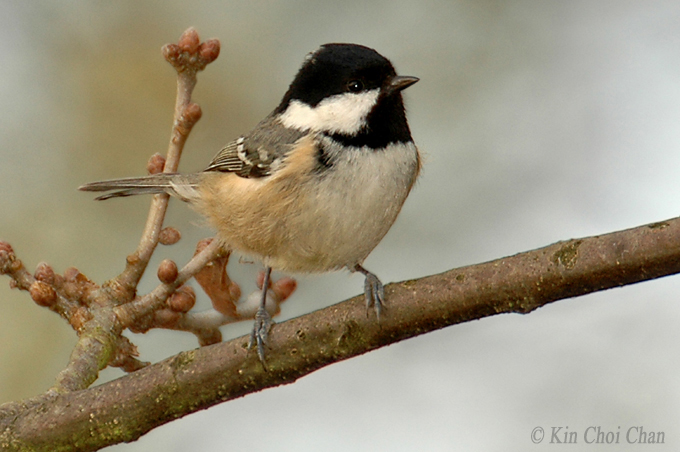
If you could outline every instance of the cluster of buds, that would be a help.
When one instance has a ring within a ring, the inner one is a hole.
[[[200,71],[217,58],[220,52],[220,42],[216,39],[210,39],[201,43],[198,34],[194,28],[188,28],[181,36],[177,44],[167,44],[161,49],[163,55],[167,61],[175,67],[178,72],[189,70]]]
[[[218,325],[254,317],[261,296],[259,291],[240,302],[241,288],[229,278],[226,269],[229,258],[229,252],[223,252],[193,276],[210,299],[218,322],[198,324],[194,315],[194,324],[190,325],[192,317],[191,311],[196,302],[196,295],[192,287],[177,282],[180,272],[176,263],[169,259],[162,260],[157,271],[158,280],[172,290],[163,305],[150,312],[150,309],[136,311],[137,307],[117,313],[120,324],[134,332],[145,332],[154,327],[180,329],[195,332],[202,346],[222,340]],[[39,263],[33,275],[26,270],[9,243],[0,241],[0,274],[9,274],[12,287],[27,290],[36,304],[50,309],[66,317],[75,330],[80,333],[90,320],[96,317],[98,308],[124,305],[136,299],[136,279],[133,284],[120,278],[114,278],[100,287],[75,268],[68,268],[61,276],[47,263]],[[220,42],[214,38],[201,43],[196,29],[188,28],[176,44],[168,44],[162,48],[163,57],[177,70],[182,93],[188,93],[176,113],[172,143],[178,145],[179,151],[174,154],[170,151],[167,158],[155,153],[147,162],[147,170],[150,175],[176,170],[183,142],[193,126],[202,116],[200,105],[191,102],[191,92],[196,81],[196,74],[217,58],[220,52]],[[279,312],[279,304],[289,297],[295,289],[296,283],[290,278],[283,278],[267,287],[263,287],[263,273],[258,276],[258,287],[268,292],[267,309],[274,315]],[[124,336],[117,337],[116,353],[109,364],[133,371],[146,364],[136,360],[137,350]],[[165,245],[176,244],[181,238],[180,231],[171,227],[165,227],[158,232],[158,243]],[[128,266],[140,265],[139,278],[146,264],[138,252],[127,257]],[[197,254],[210,244],[210,240],[204,240],[197,245]]]

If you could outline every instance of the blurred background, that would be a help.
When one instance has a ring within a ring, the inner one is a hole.
[[[413,135],[425,154],[424,172],[395,226],[365,263],[387,283],[426,275],[539,247],[561,240],[609,232],[677,216],[680,210],[680,5],[675,1],[511,1],[435,0],[228,2],[212,0],[129,2],[0,2],[0,239],[10,242],[29,270],[44,260],[60,272],[73,265],[99,283],[122,271],[125,256],[136,247],[150,200],[142,197],[98,203],[75,188],[88,181],[144,174],[146,161],[153,152],[165,152],[171,127],[175,87],[174,71],[160,55],[161,45],[175,41],[188,26],[196,27],[202,39],[218,37],[223,45],[219,59],[200,74],[194,98],[204,115],[189,139],[180,170],[201,170],[223,144],[249,130],[276,106],[306,54],[325,42],[356,42],[372,47],[392,60],[399,73],[422,78],[405,95]],[[553,426],[577,432],[581,446],[586,427],[625,432],[631,426],[665,432],[666,445],[654,450],[676,450],[680,442],[680,347],[680,278],[676,276],[555,303],[527,315],[503,315],[448,328],[322,369],[293,384],[251,395],[189,416],[157,429],[133,444],[112,446],[111,451],[260,450],[298,451],[519,450],[547,448]],[[35,305],[26,293],[10,290],[5,277],[0,286],[0,402],[23,399],[47,390],[67,361],[76,336],[59,316]],[[284,305],[279,321],[297,316],[361,293],[363,277],[341,273],[299,278],[299,291]],[[185,263],[198,240],[211,234],[199,217],[179,202],[172,202],[166,223],[184,233],[179,245],[159,248],[155,263],[166,257]],[[145,360],[155,361],[198,346],[194,337],[183,332],[153,331],[145,335],[129,335]],[[229,274],[252,292],[257,267],[232,260]],[[247,334],[252,324],[223,327],[225,339]],[[536,426],[547,432],[541,446],[533,446],[531,435]],[[156,285],[155,269],[139,287],[146,292]],[[123,375],[115,369],[104,371],[98,383]],[[622,432],[617,450],[630,450]],[[588,450],[612,450],[608,445],[590,445]],[[196,309],[210,306],[203,295]]]

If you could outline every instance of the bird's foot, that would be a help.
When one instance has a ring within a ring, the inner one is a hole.
[[[256,345],[258,356],[266,370],[265,357],[265,348],[269,331],[273,323],[271,315],[268,312],[266,308],[267,294],[270,285],[271,267],[266,267],[262,284],[262,293],[259,307],[255,315],[255,321],[249,343],[249,349]]]
[[[257,353],[260,360],[265,365],[265,347],[267,344],[268,333],[274,323],[270,315],[265,308],[261,307],[257,311],[255,317],[255,322],[252,330],[248,347],[251,349],[255,346],[257,347]]]
[[[367,311],[371,308],[373,308],[379,321],[381,312],[385,307],[384,301],[385,299],[384,287],[382,283],[376,275],[357,264],[353,269],[362,273],[365,277],[364,291]]]

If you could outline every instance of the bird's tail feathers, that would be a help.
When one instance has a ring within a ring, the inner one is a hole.
[[[167,193],[184,201],[191,201],[195,196],[195,189],[198,183],[200,177],[198,173],[190,174],[166,173],[160,173],[149,176],[108,180],[95,182],[86,184],[79,187],[79,190],[95,192],[111,192],[97,197],[96,200],[104,200],[116,197],[123,197],[144,194],[152,194]]]

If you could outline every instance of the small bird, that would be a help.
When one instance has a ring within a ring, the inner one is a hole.
[[[272,268],[291,273],[316,273],[345,269],[365,275],[364,290],[367,308],[374,308],[378,317],[384,302],[384,288],[378,277],[363,267],[362,263],[392,226],[419,174],[421,160],[407,122],[401,91],[417,82],[417,77],[397,75],[390,61],[371,48],[354,44],[324,44],[307,56],[279,105],[250,132],[225,146],[202,172],[185,174],[163,173],[142,177],[93,182],[78,188],[85,191],[112,191],[95,199],[101,200],[132,195],[167,193],[187,202],[208,220],[225,247],[262,260],[265,268],[262,297],[251,336],[251,346],[256,343],[260,360],[264,363],[264,348],[272,321],[265,308],[266,294]]]

